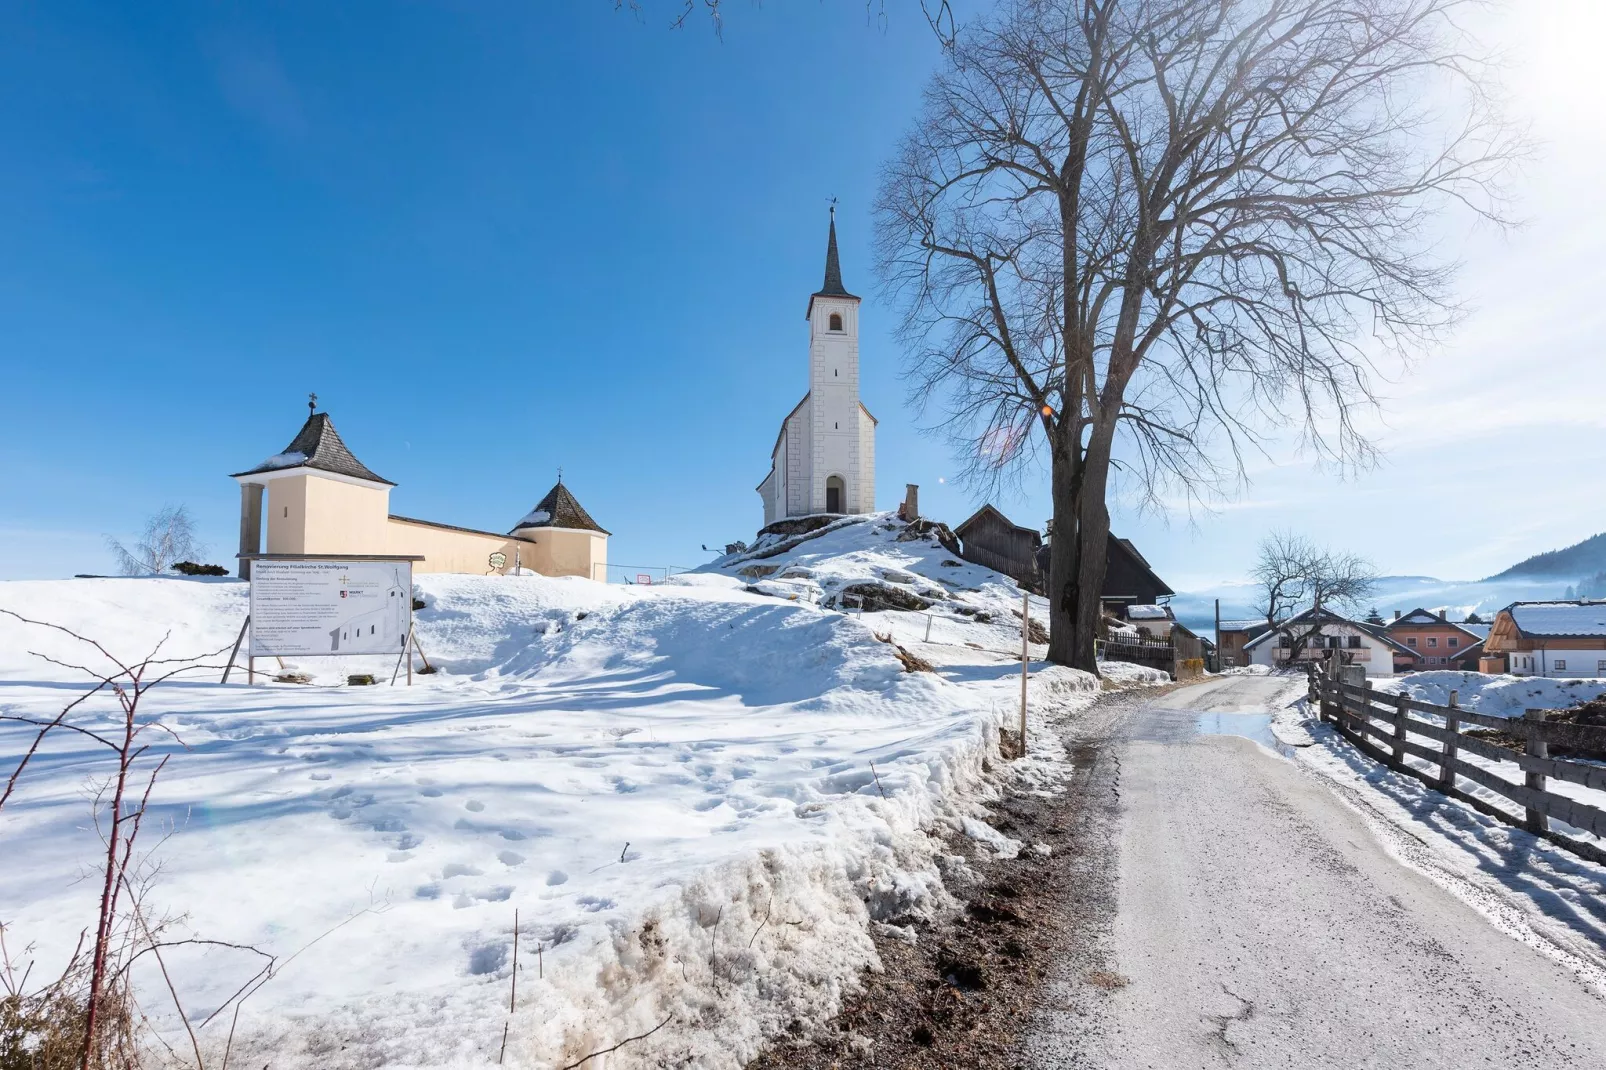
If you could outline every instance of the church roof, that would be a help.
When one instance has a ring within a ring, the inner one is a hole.
[[[859,300],[859,298],[846,290],[842,278],[835,227],[834,216],[834,204],[831,210],[824,282],[820,290],[811,295],[808,314],[812,314],[813,299],[817,297],[841,297]]]
[[[587,513],[560,479],[532,510],[514,526],[513,531],[535,527],[548,527],[597,531],[605,535],[611,533],[604,529]]]
[[[361,463],[344,443],[327,414],[313,412],[285,451],[268,458],[257,466],[246,471],[233,474],[233,478],[291,469],[306,468],[393,486],[393,482],[378,475]]]

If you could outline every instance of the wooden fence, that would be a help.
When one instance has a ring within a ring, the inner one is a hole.
[[[1606,850],[1551,830],[1550,819],[1606,837],[1606,810],[1547,790],[1547,780],[1554,779],[1606,792],[1606,765],[1549,757],[1550,745],[1606,752],[1606,728],[1545,720],[1547,710],[1528,710],[1522,719],[1495,717],[1461,709],[1453,690],[1445,707],[1398,695],[1374,691],[1361,668],[1326,667],[1309,669],[1310,702],[1320,709],[1320,719],[1335,725],[1340,735],[1370,756],[1482,811],[1598,862],[1606,863]],[[1520,752],[1462,731],[1468,725],[1494,729],[1525,741]],[[1480,785],[1522,808],[1521,816],[1457,787],[1460,778]],[[1517,783],[1488,768],[1462,760],[1464,752],[1520,769],[1524,782]],[[1407,754],[1435,765],[1436,775],[1406,762]]]

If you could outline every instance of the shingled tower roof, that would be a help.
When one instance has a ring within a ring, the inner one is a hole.
[[[327,414],[313,412],[285,450],[249,470],[233,474],[234,478],[290,469],[305,468],[393,486],[393,482],[378,475],[364,465],[354,456],[338,434]]]
[[[835,227],[835,205],[830,208],[830,220],[824,282],[820,290],[811,295],[809,310],[812,314],[813,297],[840,297],[858,300],[860,299],[846,290],[842,278]]]
[[[526,528],[539,527],[548,527],[597,531],[603,534],[612,534],[600,526],[584,509],[560,480],[537,504],[532,511],[517,523],[510,534]]]

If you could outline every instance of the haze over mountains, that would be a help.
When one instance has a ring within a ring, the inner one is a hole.
[[[1568,547],[1534,555],[1486,579],[1475,581],[1442,580],[1431,576],[1381,576],[1366,608],[1376,608],[1385,618],[1417,608],[1446,612],[1454,620],[1475,612],[1486,620],[1513,601],[1559,599],[1574,597],[1606,597],[1606,532]],[[1222,620],[1260,618],[1260,590],[1247,580],[1228,582],[1179,594],[1171,601],[1178,618],[1189,627],[1208,636],[1214,627],[1215,600],[1220,599]]]

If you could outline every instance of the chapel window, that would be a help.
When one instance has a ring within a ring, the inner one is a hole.
[[[828,326],[830,331],[839,332],[843,330],[843,325],[842,316],[838,313],[831,313],[829,317]]]

